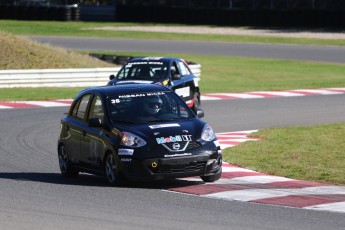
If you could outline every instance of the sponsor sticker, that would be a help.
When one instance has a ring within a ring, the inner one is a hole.
[[[125,84],[132,83],[136,83],[141,84],[139,83],[146,84],[150,84],[154,82],[152,81],[138,80],[127,80],[123,81],[116,82],[118,83],[116,84]]]
[[[182,97],[186,97],[190,96],[190,87],[188,86],[186,87],[175,89],[175,93]]]
[[[145,61],[143,62],[131,62],[126,65],[126,67],[131,67],[133,65],[143,65],[144,63],[144,65],[148,63]]]
[[[171,123],[173,124],[162,124],[148,126],[152,129],[167,128],[170,127],[179,127],[180,125],[176,123]]]
[[[120,132],[121,131],[115,128],[112,130],[112,132],[114,135],[118,135]]]
[[[121,158],[121,162],[128,163],[129,163],[133,160],[130,158]]]
[[[149,63],[148,61],[148,64],[155,65],[163,65],[163,62],[154,62],[150,61]]]
[[[159,60],[164,57],[146,57],[142,59],[145,60]]]
[[[191,141],[192,139],[192,135],[175,135],[177,136],[162,137],[156,138],[156,140],[158,144],[162,144],[174,142]]]
[[[181,154],[176,154],[169,155],[167,154],[163,156],[166,158],[181,157],[182,156],[190,156],[193,154],[189,153],[183,153]]]
[[[132,156],[134,152],[134,149],[118,149],[118,155]]]
[[[139,97],[154,96],[158,96],[163,95],[166,93],[164,92],[146,92],[148,93],[144,93],[130,94],[120,95],[117,97],[121,99],[126,98],[134,98]],[[116,101],[117,99],[113,102],[112,100],[112,103],[119,103]]]

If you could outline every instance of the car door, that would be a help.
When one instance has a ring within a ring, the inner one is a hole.
[[[102,162],[105,145],[105,143],[103,140],[104,130],[103,132],[103,127],[90,127],[87,123],[82,131],[81,135],[80,144],[80,155],[82,164],[90,168],[94,169],[99,168]],[[93,118],[98,118],[103,125],[104,121],[104,110],[102,101],[100,96],[94,95],[91,100],[87,117],[87,120]]]
[[[86,119],[88,106],[91,96],[90,94],[86,94],[79,99],[73,106],[72,111],[71,111],[65,124],[63,124],[63,127],[68,134],[67,136],[66,147],[70,155],[69,156],[73,164],[80,164],[81,162],[80,148],[80,144],[82,133],[85,128],[86,124]]]
[[[187,104],[191,102],[193,95],[195,91],[194,76],[190,71],[184,62],[177,60],[173,61],[173,62],[171,66],[171,73],[175,69],[177,70],[176,71],[180,77],[180,79],[173,79],[173,74],[172,77],[171,75],[173,84],[172,85],[172,89],[182,98],[187,102]]]

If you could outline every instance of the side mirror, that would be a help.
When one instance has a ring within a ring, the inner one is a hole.
[[[102,123],[100,118],[94,117],[96,118],[90,118],[88,122],[88,126],[91,127],[102,127]]]
[[[172,80],[180,80],[181,79],[181,75],[177,74],[173,74],[175,75],[172,75]]]
[[[201,109],[197,109],[197,114],[196,114],[198,118],[200,118],[204,117],[204,111]]]
[[[111,80],[112,80],[116,77],[114,75],[110,75],[109,78]]]

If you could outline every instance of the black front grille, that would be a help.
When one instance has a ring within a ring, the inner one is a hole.
[[[187,165],[172,166],[166,165],[159,167],[158,167],[155,169],[150,168],[153,173],[162,173],[166,174],[175,173],[182,173],[195,172],[200,171],[204,169],[206,165],[206,162],[195,162]]]
[[[192,141],[191,143],[190,141],[187,147],[187,149],[191,149],[196,148],[201,146],[202,145],[198,142]]]

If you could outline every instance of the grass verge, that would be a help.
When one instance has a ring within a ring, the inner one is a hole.
[[[250,136],[262,139],[254,142],[246,142],[234,147],[223,150],[223,156],[225,161],[247,168],[257,171],[279,176],[297,179],[301,180],[314,181],[333,184],[345,185],[345,157],[344,153],[345,145],[344,139],[345,133],[345,123],[332,124],[306,127],[304,126],[284,128],[276,128],[261,130],[256,133],[251,134]]]
[[[94,58],[72,51],[43,44],[21,37],[16,36],[12,34],[4,32],[0,30],[0,58],[0,69],[38,69],[71,68],[81,68],[104,67],[114,67],[114,65],[109,64]]]

